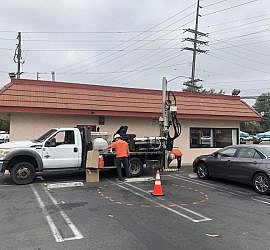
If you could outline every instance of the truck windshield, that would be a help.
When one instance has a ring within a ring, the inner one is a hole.
[[[32,141],[37,142],[42,142],[58,130],[55,129],[52,129],[50,130],[38,138]]]

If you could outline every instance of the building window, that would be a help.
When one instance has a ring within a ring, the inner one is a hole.
[[[152,126],[158,126],[159,124],[159,119],[158,118],[154,118],[153,120],[152,118]]]
[[[101,125],[105,125],[105,117],[101,116],[99,116],[98,119],[98,124]]]
[[[193,148],[222,148],[226,146],[238,144],[239,140],[239,129],[235,128],[190,128],[190,147]]]

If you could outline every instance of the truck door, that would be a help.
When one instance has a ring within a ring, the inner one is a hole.
[[[80,158],[79,154],[80,152],[76,138],[73,130],[64,130],[58,132],[52,137],[47,140],[44,145],[42,152],[43,166],[45,169],[54,168],[72,168],[80,166]]]

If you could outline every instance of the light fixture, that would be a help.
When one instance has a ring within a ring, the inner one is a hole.
[[[240,89],[233,89],[232,94],[234,96],[236,96],[240,94]]]

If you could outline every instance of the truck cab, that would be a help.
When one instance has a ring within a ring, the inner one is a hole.
[[[70,169],[81,168],[82,164],[82,140],[79,128],[55,128],[50,130],[35,140],[29,141],[17,141],[0,144],[0,172],[4,172],[5,170],[9,170],[12,180],[17,184],[26,184],[33,181],[36,172],[41,172],[45,170]]]

